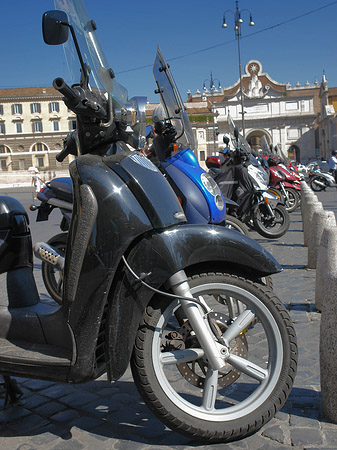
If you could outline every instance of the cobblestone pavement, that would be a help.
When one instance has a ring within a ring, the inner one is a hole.
[[[110,386],[103,377],[93,382],[81,385],[66,385],[35,380],[18,379],[24,394],[22,406],[14,406],[0,411],[0,450],[23,450],[42,449],[46,450],[117,449],[121,450],[150,449],[184,449],[194,447],[201,449],[290,449],[337,449],[337,425],[327,422],[321,414],[319,363],[319,340],[320,314],[314,310],[314,296],[315,271],[306,269],[307,250],[303,245],[302,221],[299,209],[291,214],[291,228],[284,237],[276,240],[266,240],[255,233],[251,234],[277,258],[284,268],[283,272],[273,276],[274,289],[289,310],[297,333],[299,352],[299,366],[294,386],[288,401],[279,413],[255,435],[232,444],[198,445],[168,429],[151,414],[140,398],[133,382],[129,371],[117,382]],[[337,192],[331,191],[317,195],[327,209],[337,211]],[[39,281],[39,289],[45,298],[42,283]],[[54,235],[58,232],[54,223]],[[36,264],[36,276],[40,265]]]

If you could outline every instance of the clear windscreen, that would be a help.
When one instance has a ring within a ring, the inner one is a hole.
[[[235,129],[237,128],[230,114],[229,113],[227,118],[229,130],[231,136],[232,142],[236,144],[237,141],[235,137]],[[251,153],[251,148],[249,144],[245,138],[240,134],[242,133],[238,133],[238,142],[239,146],[244,147],[247,152]]]
[[[91,88],[103,89],[110,94],[114,102],[121,106],[127,102],[128,93],[126,88],[119,84],[116,80],[111,77],[111,68],[105,56],[95,31],[96,28],[94,23],[89,17],[85,6],[82,0],[54,0],[55,9],[64,11],[67,15],[69,21],[73,27],[77,38],[84,62],[90,69],[89,83]],[[71,78],[71,84],[78,84],[80,75],[80,65],[74,43],[72,39],[69,39],[64,45],[64,50]]]
[[[185,148],[197,149],[193,131],[180,95],[167,64],[159,48],[158,48],[156,57],[153,68],[153,73],[161,99],[162,110],[165,115],[164,119],[170,119],[177,132],[177,141]]]

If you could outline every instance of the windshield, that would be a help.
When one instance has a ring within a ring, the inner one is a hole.
[[[156,57],[153,68],[153,73],[161,99],[161,104],[162,104],[166,119],[170,119],[177,132],[177,140],[182,144],[184,148],[196,149],[196,143],[190,122],[187,115],[186,110],[179,93],[168,66],[159,48],[158,47]]]
[[[89,18],[86,8],[82,0],[54,0],[55,9],[62,10],[67,14],[69,22],[74,28],[84,62],[90,68],[90,87],[104,90],[110,94],[115,104],[121,106],[127,102],[128,93],[126,89],[111,77],[112,71],[107,61],[95,31],[96,27],[94,21]],[[65,53],[71,78],[72,84],[78,84],[79,79],[80,67],[78,58],[74,44],[72,39],[68,39],[64,46]]]
[[[239,146],[243,147],[248,153],[251,153],[251,149],[249,144],[245,138],[239,133],[237,128],[230,114],[228,114],[228,118],[227,119],[230,133],[232,141],[234,144],[236,148],[237,146],[237,141]],[[235,129],[237,129],[238,137],[238,141],[235,137]]]

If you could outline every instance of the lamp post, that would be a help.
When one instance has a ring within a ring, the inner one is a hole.
[[[203,85],[203,89],[205,92],[209,92],[212,94],[217,91],[217,89],[221,90],[221,84],[219,80],[217,79],[213,79],[212,72],[210,72],[210,79],[208,79],[204,80]],[[216,112],[213,104],[212,103],[213,109],[211,107],[211,111],[213,115],[213,144],[214,152],[216,152],[216,139],[215,122]],[[206,82],[209,83],[209,89],[207,89],[206,84]],[[215,87],[215,82],[218,82],[218,88]]]
[[[242,86],[242,81],[241,58],[240,47],[241,29],[241,25],[243,22],[241,15],[242,12],[247,11],[250,15],[250,19],[249,26],[254,26],[254,23],[252,19],[252,14],[249,9],[244,9],[240,10],[238,0],[236,0],[236,6],[235,11],[229,9],[224,12],[222,28],[227,28],[227,24],[226,21],[225,16],[229,11],[234,15],[234,19],[235,27],[234,25],[235,36],[238,42],[238,51],[239,69],[241,101],[242,126],[243,135],[245,138],[244,110],[244,104]]]

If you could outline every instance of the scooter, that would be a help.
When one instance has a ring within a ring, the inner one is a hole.
[[[327,187],[337,187],[334,176],[331,174],[326,172],[322,172],[319,170],[315,170],[309,173],[309,184],[312,190],[316,192],[326,190]]]
[[[290,213],[296,210],[300,202],[300,198],[301,188],[299,183],[297,183],[295,178],[292,174],[287,171],[286,172],[280,163],[279,165],[274,156],[270,156],[268,159],[269,171],[269,181],[270,187],[278,190],[283,196],[285,204],[286,210]]]
[[[43,17],[43,36],[47,44],[54,45],[66,42],[70,30],[81,65],[81,81],[71,87],[58,77],[54,81],[53,86],[63,94],[65,103],[77,115],[76,149],[65,147],[62,156],[73,150],[76,159],[69,166],[73,187],[74,199],[65,260],[62,305],[45,305],[40,301],[32,271],[31,237],[26,212],[19,202],[7,196],[0,197],[1,271],[2,284],[0,318],[0,373],[5,376],[29,377],[65,383],[81,383],[96,379],[106,371],[108,381],[120,379],[130,363],[135,382],[145,402],[167,426],[192,438],[210,442],[227,442],[250,435],[269,420],[283,405],[289,395],[296,372],[297,350],[294,327],[284,306],[271,290],[260,282],[260,277],[282,270],[275,259],[260,245],[248,237],[223,227],[212,225],[188,225],[177,197],[157,167],[138,152],[130,152],[128,147],[141,148],[145,134],[145,98],[127,99],[127,90],[118,84],[103,54],[95,33],[96,25],[89,18],[80,0],[55,0],[65,11],[47,11]],[[157,61],[164,73],[168,65],[158,57]],[[168,150],[165,141],[161,139],[162,152]],[[82,38],[80,48],[77,37],[80,33]]]
[[[233,152],[227,148],[221,168],[221,172],[215,171],[215,180],[218,184],[224,196],[228,197],[237,202],[240,206],[234,212],[241,221],[251,226],[261,235],[268,238],[277,238],[282,236],[287,232],[290,222],[289,215],[279,198],[268,191],[269,175],[262,167],[258,160],[252,155],[250,147],[247,141],[242,137],[229,114],[228,117],[228,124],[232,137],[232,141],[235,148]]]

